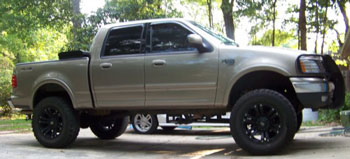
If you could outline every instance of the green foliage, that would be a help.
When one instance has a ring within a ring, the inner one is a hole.
[[[5,50],[3,49],[1,49],[1,43],[0,45],[0,109],[2,109],[2,113],[5,114],[9,113],[10,110],[8,106],[6,106],[7,104],[7,98],[11,97],[10,96],[11,88],[11,81],[13,65],[12,59],[13,61],[14,56]],[[1,113],[0,111],[0,115],[1,117]]]
[[[7,131],[20,132],[24,132],[31,131],[31,120],[20,119],[10,120],[1,120],[0,118],[0,131]]]
[[[266,28],[273,28],[269,26],[273,20],[273,8],[275,0],[236,0],[237,5],[237,9],[234,13],[234,17],[239,21],[240,17],[244,16],[249,18],[251,22],[255,23],[255,24],[250,30],[250,35],[254,36],[260,31],[265,29]],[[278,9],[276,11],[276,17],[278,14]],[[281,0],[280,1],[276,1],[277,3],[281,2]],[[278,7],[277,4],[275,5]]]
[[[168,1],[160,0],[106,0],[106,4],[103,8],[99,8],[95,13],[89,16],[81,16],[83,22],[82,27],[76,30],[77,37],[78,38],[74,40],[72,32],[67,33],[70,42],[68,46],[69,50],[78,50],[76,49],[88,50],[91,42],[94,36],[102,25],[119,22],[123,22],[135,20],[152,19],[157,18],[161,18],[182,17],[182,13],[172,6],[172,0],[166,0]]]
[[[7,100],[10,96],[11,88],[11,78],[14,64],[24,62],[40,61],[57,59],[57,53],[65,47],[67,43],[67,39],[65,33],[70,24],[69,23],[71,15],[70,9],[71,5],[70,0],[7,0],[0,3],[0,46],[0,106],[1,112],[0,116],[8,114],[11,111],[7,104]]]
[[[344,105],[339,109],[333,110],[319,110],[319,121],[324,122],[330,123],[331,122],[339,122],[340,118],[340,112],[344,110],[350,110],[350,93],[346,93]]]
[[[295,37],[292,32],[287,32],[280,30],[276,30],[275,35],[275,46],[290,48],[297,48],[297,43],[294,42],[296,41]],[[257,45],[272,46],[272,30],[267,30],[263,35],[262,37],[258,38],[254,37],[250,43],[252,45]]]

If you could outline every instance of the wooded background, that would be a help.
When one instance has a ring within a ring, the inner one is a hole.
[[[344,38],[349,28],[349,21],[346,8],[350,6],[349,0],[296,0],[292,1],[284,0],[105,0],[104,6],[89,14],[81,14],[81,0],[0,0],[0,109],[9,110],[6,101],[11,92],[11,78],[13,69],[16,63],[49,60],[56,60],[58,52],[77,49],[88,50],[92,39],[99,28],[105,24],[143,19],[171,17],[182,17],[187,14],[195,16],[198,12],[206,16],[199,18],[206,26],[237,41],[241,38],[236,36],[237,27],[248,27],[249,44],[270,46],[287,47],[295,49],[307,50],[311,39],[315,39],[312,43],[313,48],[308,51],[324,54],[331,54],[338,64],[344,70],[348,69],[348,59],[341,59],[338,52],[344,43]],[[249,28],[242,19],[248,19]],[[335,35],[336,38],[326,38],[330,35]],[[281,22],[281,25],[276,25],[277,21]],[[222,17],[218,17],[217,10]],[[282,11],[281,6],[286,10]]]

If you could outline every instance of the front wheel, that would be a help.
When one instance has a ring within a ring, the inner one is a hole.
[[[261,89],[255,90],[249,92],[244,95],[237,101],[232,110],[230,120],[230,127],[233,138],[238,145],[246,151],[252,154],[261,155],[273,154],[279,151],[288,144],[291,139],[293,138],[297,128],[297,117],[292,105],[286,97],[275,91],[266,89]]]
[[[94,122],[91,123],[90,128],[91,130],[98,138],[106,140],[114,139],[124,133],[128,125],[128,117],[121,117],[123,118],[116,117],[112,117],[108,116],[110,117],[96,117]]]
[[[133,129],[134,129],[136,133],[143,134],[151,134],[156,131],[159,123],[158,122],[157,117],[156,115],[146,114],[135,114],[132,119],[132,123]]]

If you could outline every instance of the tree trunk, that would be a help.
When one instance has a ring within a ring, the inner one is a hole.
[[[208,9],[208,13],[209,23],[210,28],[213,28],[213,22],[212,7],[212,0],[207,0]]]
[[[325,54],[324,53],[324,49],[325,37],[326,33],[327,23],[328,18],[327,18],[329,1],[328,0],[325,7],[326,7],[323,23],[323,35],[322,40],[321,51],[321,55]]]
[[[234,28],[233,15],[233,8],[234,0],[222,0],[221,9],[223,13],[223,15],[225,26],[226,33],[227,37],[228,37],[234,40],[235,39],[234,34],[235,26]]]
[[[80,0],[72,0],[73,18],[72,16],[73,29],[72,27],[73,39],[74,40],[73,43],[76,44],[79,40],[78,30],[82,27],[81,26],[82,22],[80,16],[81,16],[80,7]],[[75,45],[74,44],[73,49],[79,49],[78,47],[80,46],[75,46]]]
[[[339,31],[335,29],[333,30],[335,31],[337,35],[337,39],[339,47],[340,48],[342,48],[344,44],[341,39],[340,36],[341,38]]]
[[[347,32],[349,27],[349,20],[347,15],[345,6],[346,0],[337,0],[337,3],[342,14],[344,20],[345,26],[345,36]]]
[[[300,38],[300,44],[301,50],[307,50],[307,40],[306,42],[307,37],[306,22],[305,12],[306,8],[306,4],[305,0],[301,0],[300,3],[299,20],[299,24],[300,36],[301,40]]]
[[[275,46],[275,32],[276,28],[275,30],[276,18],[276,6],[277,0],[274,0],[273,5],[273,25],[272,40],[272,46]]]
[[[299,27],[297,32],[298,44],[298,50],[300,50],[301,49],[300,44],[301,44],[300,35],[300,31]]]
[[[73,27],[76,28],[81,28],[81,21],[79,17],[81,15],[80,8],[80,0],[72,0],[73,14],[74,16],[72,20],[73,24]]]
[[[318,47],[317,43],[318,45],[319,30],[319,19],[318,4],[318,0],[316,0],[316,8],[315,19],[316,25],[315,23],[316,27],[316,36],[315,45],[314,52],[317,53],[317,45]]]

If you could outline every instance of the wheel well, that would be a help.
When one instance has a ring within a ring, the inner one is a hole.
[[[252,90],[257,89],[269,89],[274,90],[280,93],[289,99],[289,100],[295,108],[297,112],[298,111],[302,109],[302,106],[298,100],[296,96],[296,94],[292,85],[288,77],[285,76],[275,72],[269,71],[255,71],[257,72],[252,72],[245,75],[238,80],[234,85],[231,90],[229,100],[228,109],[231,110],[233,106],[240,97],[244,94]]]
[[[71,103],[73,103],[72,102],[68,93],[63,87],[57,84],[46,84],[37,89],[37,90],[34,96],[33,101],[33,108],[43,99],[47,97],[54,96],[56,96],[64,98]]]

